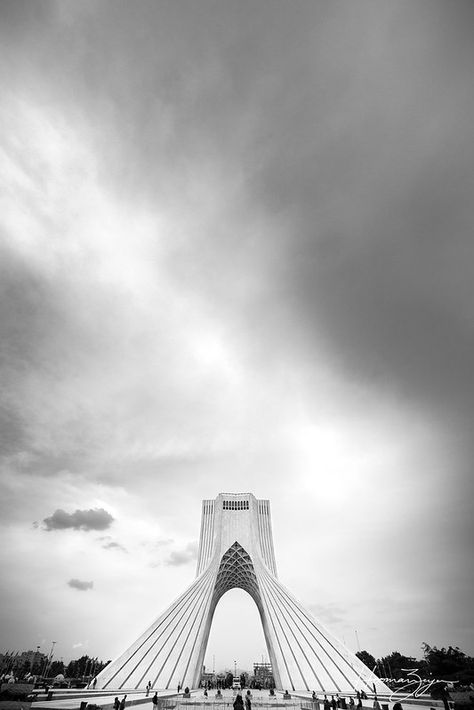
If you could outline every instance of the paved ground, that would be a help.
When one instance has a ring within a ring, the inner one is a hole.
[[[53,693],[53,698],[49,701],[45,698],[40,697],[32,706],[33,710],[79,710],[82,701],[91,704],[98,705],[105,710],[111,709],[116,695],[120,700],[127,694],[126,707],[134,705],[143,705],[148,706],[152,710],[152,698],[154,691],[147,696],[145,691],[133,691],[128,692],[124,691],[119,692],[115,691],[111,692],[107,691],[81,691],[76,689],[71,691],[63,690]],[[167,690],[157,691],[158,698],[166,698],[175,697],[177,693]]]
[[[143,705],[143,710],[153,710],[152,702],[153,690],[147,696],[145,691],[123,690],[119,693],[117,691],[67,690],[55,690],[52,699],[48,701],[44,695],[33,703],[32,710],[80,710],[82,702],[98,706],[104,710],[112,710],[115,695],[121,700],[127,694],[126,708],[136,705]],[[177,695],[175,691],[163,690],[157,692],[160,703],[159,710],[173,710],[177,701],[180,707],[176,710],[186,710],[186,705],[191,710],[202,710],[206,705],[210,705],[216,710],[232,710],[232,704],[237,692],[230,690],[221,690],[222,698],[216,698],[216,690],[209,691],[206,698],[203,690],[193,691],[189,699],[184,699],[181,694]],[[274,696],[270,696],[268,690],[260,691],[252,690],[252,704],[257,710],[284,708],[293,710],[301,707],[301,703],[305,702],[305,707],[310,708],[311,692],[306,692],[291,693],[291,698],[285,700],[282,693],[277,691]],[[424,710],[421,705],[439,706],[440,702],[419,699],[415,701],[411,700],[403,700],[403,706],[405,710]],[[364,701],[363,710],[372,710],[373,700]],[[381,698],[381,702],[388,704],[390,708],[393,703]],[[242,696],[246,693],[244,689]]]
[[[105,710],[112,708],[115,696],[121,699],[127,694],[126,707],[134,705],[143,705],[152,710],[152,703],[153,689],[147,697],[145,691],[124,690],[119,693],[115,691],[99,691],[71,689],[72,690],[54,690],[52,700],[47,700],[45,696],[41,696],[33,703],[33,710],[79,710],[82,702],[99,706]],[[158,697],[162,699],[179,700],[180,705],[193,707],[196,703],[231,705],[237,692],[228,689],[221,691],[222,699],[216,698],[216,690],[208,691],[208,696],[206,697],[203,690],[193,691],[189,700],[183,699],[182,693],[178,696],[172,690],[158,691]],[[294,695],[290,701],[283,701],[281,692],[272,697],[267,690],[252,690],[252,704],[259,705],[269,704],[277,706],[284,703],[289,708],[300,703],[302,693],[298,699]],[[245,695],[245,690],[240,694]],[[307,693],[308,699],[311,693]]]

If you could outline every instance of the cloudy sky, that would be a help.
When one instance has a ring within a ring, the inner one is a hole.
[[[280,580],[352,649],[365,648],[377,656],[396,650],[420,657],[422,642],[474,652],[473,589],[474,257],[474,94],[472,87],[474,5],[470,2],[247,0],[72,1],[4,0],[0,3],[1,143],[0,271],[1,453],[0,650],[56,647],[57,657],[115,657],[194,579],[201,500],[225,491],[248,491],[270,500]],[[226,594],[217,610],[206,658],[207,666],[247,668],[266,653],[257,612],[249,596],[238,590]]]

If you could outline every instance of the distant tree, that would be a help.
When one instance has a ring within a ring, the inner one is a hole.
[[[31,664],[30,661],[26,660],[25,661],[21,670],[21,674],[23,677],[29,674],[31,668]]]
[[[71,660],[68,665],[66,669],[66,677],[71,678],[77,677],[76,669],[77,663],[76,661]]]
[[[372,672],[376,665],[376,661],[373,655],[368,652],[364,650],[363,651],[359,651],[355,654]]]
[[[225,681],[224,683],[226,688],[231,688],[233,683],[233,675],[231,672],[227,672],[225,677]]]
[[[470,682],[474,677],[474,659],[468,656],[457,647],[439,648],[435,646],[432,647],[425,642],[422,646],[427,667],[432,677],[445,680],[459,680],[465,682]]]
[[[48,675],[52,677],[54,677],[58,675],[59,674],[64,674],[64,663],[61,661],[53,661],[51,664]]]
[[[407,669],[420,669],[420,661],[418,661],[413,657],[406,656],[397,651],[393,651],[388,655],[378,660],[377,662],[385,677],[389,677],[397,679],[406,677],[407,673]]]

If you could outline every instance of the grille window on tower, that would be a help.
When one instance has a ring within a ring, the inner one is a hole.
[[[223,510],[249,510],[249,501],[229,501],[223,500]]]

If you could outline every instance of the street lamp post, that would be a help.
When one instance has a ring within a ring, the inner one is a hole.
[[[44,674],[46,678],[52,662],[52,661],[54,653],[54,647],[56,643],[56,641],[52,641],[52,645],[49,656],[48,656],[45,669],[45,673]]]

